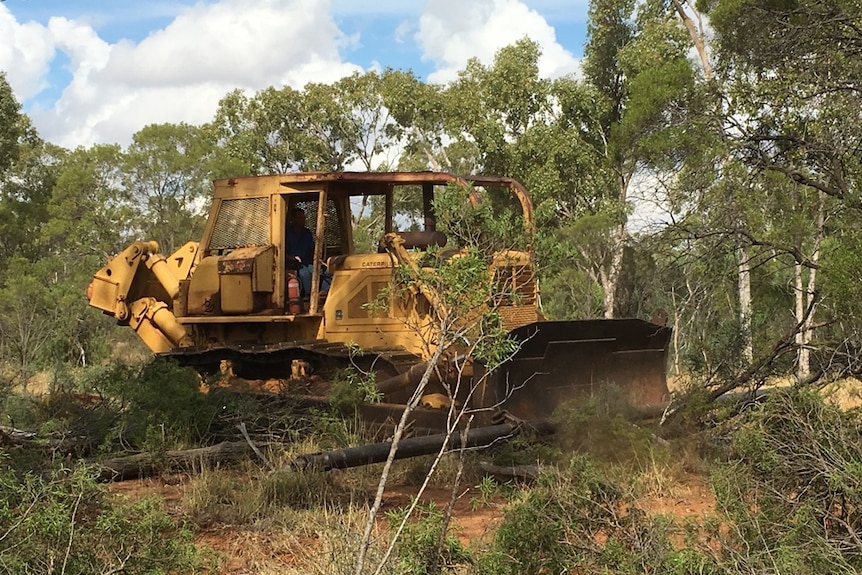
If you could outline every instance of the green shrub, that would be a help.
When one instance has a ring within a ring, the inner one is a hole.
[[[676,557],[669,542],[667,525],[650,518],[633,504],[621,487],[603,476],[585,456],[575,455],[563,472],[546,472],[541,475],[535,486],[516,495],[504,509],[504,519],[496,534],[493,547],[478,558],[481,573],[634,573],[667,571]]]
[[[336,412],[353,413],[364,403],[376,403],[381,401],[382,395],[375,385],[375,375],[373,371],[366,373],[354,367],[350,367],[335,372],[329,396],[330,405]]]
[[[140,370],[130,373],[130,367],[119,364],[112,365],[95,385],[120,405],[121,416],[113,430],[117,441],[139,448],[145,448],[157,451],[165,447],[186,442],[196,442],[204,436],[216,412],[216,408],[200,390],[199,379],[193,369],[180,367],[174,361],[157,358],[144,365]]]
[[[732,440],[737,462],[715,474],[714,484],[719,506],[734,526],[725,543],[726,556],[754,571],[773,570],[797,573],[855,573],[862,570],[862,473],[862,414],[858,411],[845,412],[824,402],[821,396],[812,390],[794,389],[775,393],[760,407],[748,413]]]
[[[440,546],[440,535],[443,528],[445,513],[433,503],[418,505],[396,544],[396,568],[398,573],[406,575],[422,575],[430,573],[452,572],[459,566],[469,564],[472,560],[468,551],[455,536],[447,532]],[[403,520],[406,509],[391,511],[387,516],[393,526],[399,525]]]
[[[97,451],[108,452],[120,449],[159,451],[179,445],[195,442],[204,437],[216,413],[216,403],[200,392],[197,374],[192,369],[182,368],[173,362],[157,358],[141,367],[118,362],[78,369],[61,369],[53,372],[49,394],[38,397],[22,393],[11,393],[2,403],[2,416],[15,426],[38,432],[41,438],[49,437],[54,454],[88,457]]]
[[[589,455],[598,461],[613,463],[630,462],[648,453],[654,442],[654,437],[651,431],[632,422],[632,409],[624,392],[616,386],[608,385],[600,387],[596,393],[590,396],[570,401],[561,405],[552,416],[558,430],[553,439],[563,452],[577,452]]]
[[[138,574],[197,573],[204,567],[204,557],[191,542],[192,535],[187,529],[177,524],[163,511],[156,500],[142,500],[132,503],[114,500],[106,490],[95,482],[93,473],[84,466],[73,470],[56,470],[47,480],[31,474],[19,475],[8,469],[0,471],[0,532],[5,533],[0,540],[0,572],[19,575],[51,573],[55,572],[70,575],[82,575],[120,572],[131,575]]]

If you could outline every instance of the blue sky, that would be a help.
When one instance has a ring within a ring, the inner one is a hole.
[[[68,147],[98,143],[128,143],[132,134],[147,124],[162,122],[201,123],[210,120],[222,95],[238,87],[251,93],[269,86],[290,85],[298,89],[309,81],[330,82],[354,72],[388,67],[411,69],[425,80],[446,84],[471,56],[489,64],[498,49],[527,35],[544,48],[539,72],[548,77],[577,73],[585,37],[586,1],[538,0],[430,0],[419,2],[388,0],[365,2],[346,0],[186,0],[143,2],[121,0],[6,0],[0,4],[0,67],[44,139]]]

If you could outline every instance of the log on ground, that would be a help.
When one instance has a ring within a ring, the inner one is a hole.
[[[102,481],[119,481],[150,476],[160,472],[200,469],[203,465],[217,463],[230,463],[256,457],[251,445],[245,441],[235,441],[233,442],[223,442],[212,446],[183,450],[171,450],[159,453],[142,453],[94,462],[100,469],[98,478]],[[260,444],[258,448],[266,450],[270,444]]]

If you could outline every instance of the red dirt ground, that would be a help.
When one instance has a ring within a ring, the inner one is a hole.
[[[284,569],[294,568],[319,543],[313,538],[298,539],[291,536],[288,541],[283,535],[239,526],[213,524],[198,532],[196,539],[199,544],[217,550],[223,557],[219,572],[231,575],[251,575],[277,573]],[[502,519],[502,499],[475,503],[482,498],[480,492],[474,487],[460,491],[455,507],[453,532],[463,544],[473,546],[490,542],[496,527]],[[671,495],[644,497],[637,504],[647,512],[671,515],[679,519],[695,517],[710,513],[714,509],[715,501],[709,486],[698,475],[687,475],[674,484]],[[164,499],[166,511],[176,517],[183,517],[182,501],[189,484],[188,478],[178,476],[167,481],[156,478],[120,482],[109,486],[112,492],[133,499],[154,496]],[[410,486],[391,487],[384,495],[384,510],[407,506],[418,488]],[[440,508],[447,507],[451,494],[447,488],[428,488],[421,499],[423,503],[433,502]]]

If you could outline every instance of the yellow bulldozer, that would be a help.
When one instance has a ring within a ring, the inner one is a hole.
[[[376,371],[381,402],[366,406],[366,416],[380,421],[397,416],[430,360],[434,346],[415,326],[439,299],[427,289],[414,289],[412,302],[391,302],[382,311],[372,306],[391,285],[400,266],[427,267],[426,251],[446,248],[447,237],[436,229],[434,198],[442,187],[455,185],[509,196],[509,206],[519,206],[527,234],[533,234],[533,206],[524,186],[510,178],[427,172],[368,173],[364,172],[312,172],[215,180],[211,207],[202,237],[165,256],[154,242],[135,242],[98,271],[88,289],[89,304],[132,328],[152,351],[209,373],[229,365],[237,376],[250,379],[295,377],[296,363],[318,373],[359,360]],[[626,393],[635,406],[654,407],[667,401],[666,352],[671,328],[639,319],[547,321],[540,314],[534,254],[531,247],[495,253],[488,261],[490,277],[506,277],[520,296],[496,307],[508,331],[519,343],[517,353],[483,380],[484,389],[469,398],[478,410],[502,411],[524,420],[546,419],[561,402],[613,383]],[[303,209],[313,241],[309,286],[301,296],[285,242],[295,208]],[[352,222],[356,204],[373,197],[384,208],[383,239],[375,249],[357,249]],[[399,231],[406,223],[393,207],[396,196],[421,195],[422,217],[413,221],[412,231]],[[430,404],[415,410],[416,427],[441,429],[441,411]],[[438,381],[427,389],[428,395],[447,393],[447,381]],[[481,370],[460,369],[458,377],[472,377]],[[309,400],[327,399],[309,392]]]

